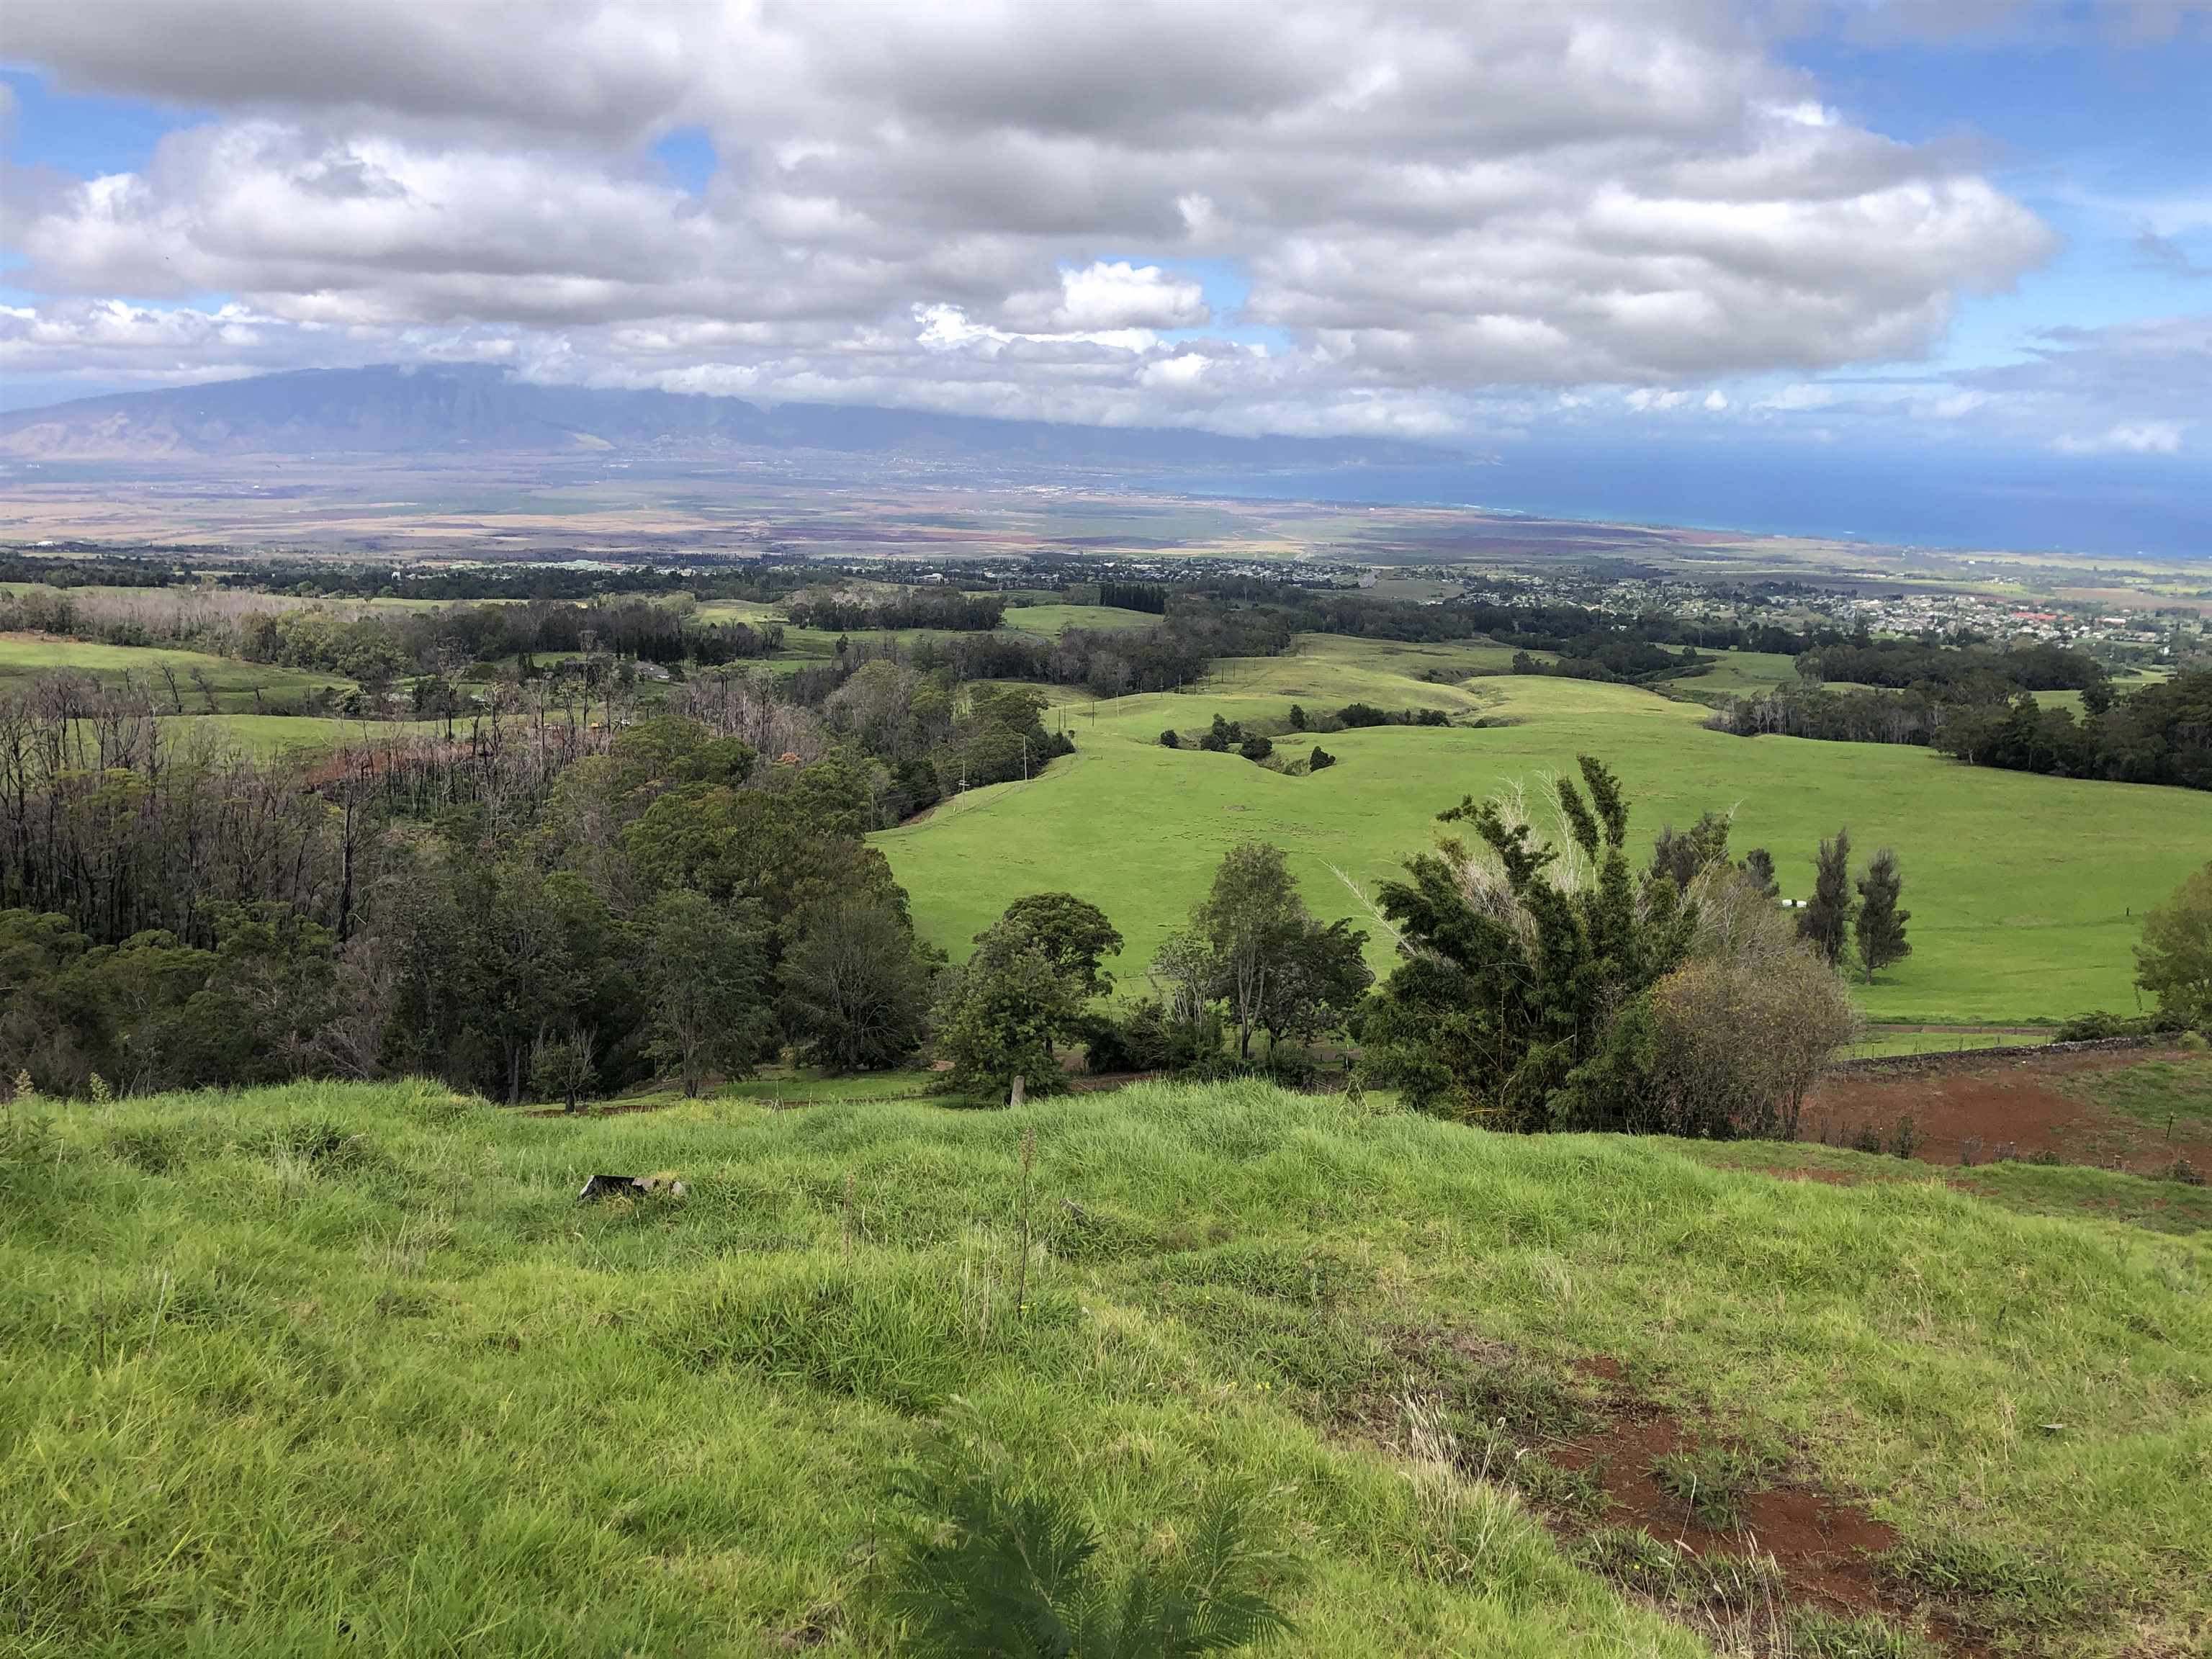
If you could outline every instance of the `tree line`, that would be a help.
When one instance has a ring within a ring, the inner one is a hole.
[[[1729,699],[1707,723],[1741,737],[1773,733],[1820,739],[1921,744],[1970,764],[2087,779],[2212,789],[2212,669],[2197,668],[2119,696],[2101,678],[2082,691],[2082,711],[2039,702],[2034,694],[1984,679],[1938,686],[1922,682],[1899,691],[1862,690],[1843,693],[1809,688],[1781,689],[1754,697]]]

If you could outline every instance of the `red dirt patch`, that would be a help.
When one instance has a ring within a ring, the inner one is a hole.
[[[2179,1125],[2172,1142],[2139,1121],[2104,1110],[2059,1087],[2066,1079],[2187,1056],[2179,1049],[2137,1048],[2130,1050],[2045,1054],[2033,1049],[1991,1050],[1986,1061],[1964,1069],[1831,1074],[1808,1099],[1802,1123],[1807,1139],[1844,1145],[1861,1124],[1871,1124],[1886,1139],[1899,1116],[1910,1115],[1922,1140],[1914,1155],[1923,1163],[1957,1166],[1968,1139],[1978,1140],[1984,1162],[2008,1142],[2024,1157],[2048,1148],[2070,1163],[2143,1171],[2160,1166],[2184,1154],[2203,1166],[2212,1146],[2193,1126]]]
[[[1586,1474],[1603,1489],[1611,1504],[1595,1525],[1637,1528],[1694,1557],[1765,1558],[1779,1571],[1784,1603],[1849,1617],[1873,1616],[1921,1632],[1949,1654],[1978,1656],[1986,1650],[1939,1612],[1929,1615],[1899,1596],[1879,1575],[1876,1559],[1899,1541],[1894,1529],[1871,1516],[1850,1498],[1826,1492],[1783,1471],[1737,1496],[1739,1526],[1718,1531],[1703,1525],[1687,1504],[1658,1484],[1651,1466],[1662,1456],[1728,1442],[1724,1435],[1698,1431],[1664,1407],[1622,1386],[1619,1365],[1601,1356],[1577,1367],[1585,1376],[1604,1383],[1598,1428],[1540,1446],[1542,1456],[1558,1468]],[[1553,1529],[1571,1535],[1588,1533],[1594,1523],[1585,1516],[1543,1512]]]

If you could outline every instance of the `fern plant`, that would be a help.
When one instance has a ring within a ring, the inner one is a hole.
[[[898,1490],[927,1522],[893,1565],[887,1607],[905,1632],[904,1650],[924,1659],[1185,1659],[1232,1651],[1290,1624],[1259,1588],[1267,1556],[1252,1546],[1244,1508],[1233,1499],[1216,1499],[1202,1511],[1184,1547],[1170,1561],[1134,1565],[1117,1583],[1104,1572],[1097,1531],[1061,1498],[1047,1494],[1011,1494],[990,1474],[975,1474],[948,1482],[917,1476],[902,1479]]]

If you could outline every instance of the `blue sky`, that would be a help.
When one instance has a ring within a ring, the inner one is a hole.
[[[2205,478],[2212,434],[2212,5],[2195,0],[1563,0],[1556,6],[1194,3],[1155,12],[1085,0],[1013,12],[934,0],[891,9],[840,0],[783,14],[653,0],[579,0],[569,7],[376,0],[339,12],[253,0],[15,1],[0,71],[0,407],[283,368],[398,360],[494,361],[536,378],[1075,420],[1416,436],[1503,463],[1537,455],[1794,453],[1823,477],[1844,457],[1953,455],[1965,468],[2079,470],[2121,495]]]

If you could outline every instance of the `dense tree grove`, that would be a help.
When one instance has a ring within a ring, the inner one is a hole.
[[[933,629],[956,631],[988,631],[1000,627],[1005,607],[1004,600],[994,594],[970,594],[954,588],[902,587],[864,590],[810,590],[795,596],[785,604],[786,613],[795,625],[825,630]]]
[[[1800,658],[1801,668],[1815,675],[1866,681],[1866,685],[1838,691],[1809,683],[1723,702],[1710,724],[1740,736],[1777,734],[1827,740],[1921,744],[1972,764],[2074,777],[2212,789],[2212,669],[2193,668],[2123,695],[2116,692],[2103,666],[2077,650],[2042,644],[1999,651],[1895,641],[1825,646]],[[2081,690],[2082,710],[2039,702],[2034,693]]]
[[[643,718],[615,732],[557,720],[534,732],[495,723],[459,744],[417,738],[317,763],[261,764],[174,741],[151,719],[47,714],[15,702],[0,708],[0,1066],[59,1092],[82,1088],[95,1073],[119,1088],[180,1086],[309,1073],[428,1073],[510,1101],[556,1078],[562,1095],[603,1093],[667,1069],[694,1088],[707,1073],[741,1071],[781,1041],[833,1065],[885,1065],[910,1054],[921,1037],[933,960],[914,937],[902,891],[863,836],[879,821],[880,765],[830,753],[803,764],[767,764],[743,738],[681,714]]]

